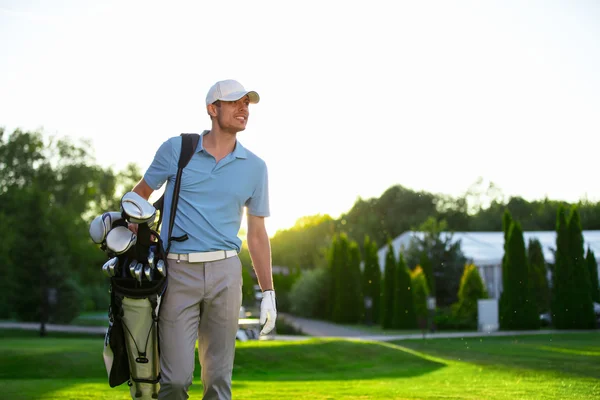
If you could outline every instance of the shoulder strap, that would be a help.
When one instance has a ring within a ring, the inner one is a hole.
[[[168,241],[166,248],[165,253],[168,254],[172,240],[179,241],[184,241],[188,239],[187,234],[179,237],[173,238],[172,233],[178,202],[181,183],[181,178],[183,170],[187,165],[195,152],[197,145],[199,141],[200,135],[196,133],[182,133],[181,135],[182,139],[180,157],[179,157],[177,174],[173,190],[172,202],[171,206],[169,222]],[[159,226],[162,221],[164,198],[164,193],[159,200],[154,205],[155,207],[159,206],[161,210],[157,226]]]

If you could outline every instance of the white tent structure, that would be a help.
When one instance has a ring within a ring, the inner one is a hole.
[[[504,252],[504,232],[441,232],[442,237],[451,234],[453,242],[460,241],[462,251],[468,260],[477,266],[490,296],[498,299],[502,290],[501,265]],[[546,262],[553,263],[554,259],[553,251],[556,247],[556,231],[527,231],[523,233],[526,247],[530,238],[537,238],[541,244]],[[400,235],[393,240],[392,245],[396,258],[403,249],[407,249],[413,238],[423,238],[424,232],[409,231]],[[583,231],[586,253],[588,245],[597,256],[600,261],[600,229],[591,231]],[[387,245],[378,250],[378,255],[380,268],[383,273],[387,251]]]

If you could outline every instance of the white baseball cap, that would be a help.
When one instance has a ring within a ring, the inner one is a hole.
[[[218,100],[227,101],[236,101],[248,94],[250,103],[258,103],[260,99],[258,93],[254,91],[248,91],[238,82],[234,80],[225,80],[215,83],[209,90],[206,99],[206,105],[211,104]]]

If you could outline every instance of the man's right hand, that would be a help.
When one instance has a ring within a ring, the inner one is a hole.
[[[128,223],[128,229],[137,235],[138,231],[138,224],[132,223]]]

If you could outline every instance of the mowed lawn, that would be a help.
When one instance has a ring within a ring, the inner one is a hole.
[[[234,374],[234,399],[528,399],[600,399],[600,332],[527,336],[397,341],[390,343],[382,343],[359,341],[308,339],[294,342],[272,341],[257,341],[238,344]],[[130,399],[126,384],[113,389],[108,386],[102,356],[103,337],[86,337],[69,335],[53,336],[41,339],[32,332],[0,331],[0,398],[5,400],[28,399]],[[202,391],[197,365],[190,398],[200,399]]]

